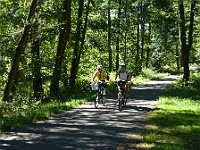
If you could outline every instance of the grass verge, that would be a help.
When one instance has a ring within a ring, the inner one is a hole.
[[[200,94],[200,89],[191,87],[184,88],[179,86],[173,85],[164,95],[159,97],[158,104],[155,109],[150,115],[146,121],[144,125],[138,134],[140,138],[138,143],[134,145],[131,145],[138,149],[149,150],[199,150],[200,146],[200,141],[199,143],[200,135],[200,97],[199,92]]]

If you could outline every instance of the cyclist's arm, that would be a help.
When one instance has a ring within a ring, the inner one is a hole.
[[[126,70],[128,70],[127,75],[127,81],[131,81],[132,75],[132,71],[128,69]]]
[[[116,72],[116,74],[114,80],[116,80],[119,75],[119,72]]]
[[[106,72],[105,75],[105,82],[108,82],[108,76]]]
[[[95,77],[96,79],[97,73],[95,72],[92,78],[92,82],[94,82]]]
[[[131,81],[132,75],[131,71],[130,73],[127,74],[127,80],[130,81]]]

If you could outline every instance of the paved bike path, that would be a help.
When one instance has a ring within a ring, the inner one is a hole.
[[[0,136],[0,150],[33,150],[37,149],[48,150],[62,150],[66,149],[73,150],[115,150],[118,145],[122,142],[128,134],[133,133],[138,129],[148,114],[155,106],[157,102],[158,95],[164,92],[167,86],[169,86],[173,81],[180,76],[171,75],[167,77],[156,81],[151,81],[140,84],[131,88],[131,92],[130,97],[125,108],[121,112],[116,109],[116,105],[117,93],[112,94],[107,96],[106,103],[108,105],[104,106],[100,105],[98,110],[94,108],[94,104],[90,102],[67,112],[37,123],[17,130],[13,132],[9,132]]]

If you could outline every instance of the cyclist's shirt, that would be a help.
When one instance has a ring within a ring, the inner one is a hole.
[[[107,76],[106,72],[102,70],[101,74],[99,71],[95,72],[95,77],[97,77],[99,81],[106,80],[106,76]]]
[[[120,67],[117,71],[118,74],[119,72],[119,78],[122,80],[127,80],[128,76],[128,74],[132,73],[132,71],[128,69],[127,69],[123,72],[122,72]]]

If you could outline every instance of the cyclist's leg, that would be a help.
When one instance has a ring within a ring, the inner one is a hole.
[[[108,84],[104,83],[103,86],[104,91],[103,92],[104,97],[106,94],[106,89],[107,91],[106,86]]]
[[[128,97],[130,93],[130,84],[128,82],[125,86],[125,89],[126,91]]]
[[[118,84],[118,95],[117,106],[119,106],[119,100],[120,100],[122,95],[120,94],[122,94],[120,86]]]

